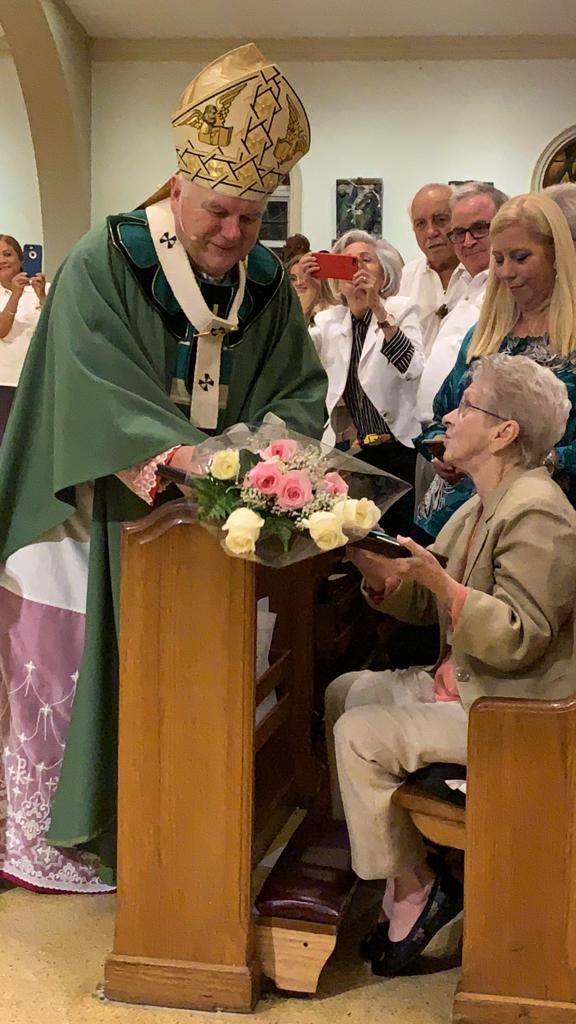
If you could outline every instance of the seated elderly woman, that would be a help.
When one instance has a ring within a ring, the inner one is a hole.
[[[401,478],[413,486],[416,455],[412,440],[420,428],[416,410],[416,395],[424,361],[418,306],[410,299],[397,296],[403,263],[400,253],[386,241],[375,239],[362,230],[351,230],[339,239],[331,251],[356,257],[358,268],[353,279],[334,282],[334,289],[340,296],[339,304],[317,314],[310,332],[328,377],[327,413],[329,419],[322,439],[329,445],[348,440],[361,459]],[[411,491],[386,514],[384,524],[390,532],[408,531],[413,515],[413,495]],[[313,277],[317,264],[314,253],[301,257],[300,271]]]
[[[436,875],[428,863],[423,843],[406,810],[392,804],[392,796],[407,774],[433,762],[467,763],[467,712],[476,698],[486,695],[558,700],[576,691],[575,609],[576,605],[576,512],[541,462],[563,433],[570,408],[566,387],[551,371],[527,357],[496,355],[478,360],[458,408],[445,416],[447,460],[471,478],[477,492],[446,525],[431,548],[424,549],[410,539],[400,538],[412,555],[395,561],[350,547],[350,556],[363,574],[365,594],[373,605],[407,623],[440,623],[442,654],[435,668],[351,673],[334,680],[326,694],[326,728],[331,767],[334,813],[338,817],[340,793],[350,836],[354,871],[363,879],[388,879],[379,923],[361,945],[361,953],[371,961],[374,974],[394,975],[414,961],[439,929],[462,910],[462,885],[444,870]]]
[[[315,278],[308,273],[302,271],[300,265],[303,258],[302,254],[297,254],[290,259],[286,266],[289,276],[298,297],[307,326],[314,324],[316,315],[322,311],[338,304],[338,301],[334,295],[327,280]]]

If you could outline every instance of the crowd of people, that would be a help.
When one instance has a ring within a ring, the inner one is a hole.
[[[359,948],[376,975],[396,975],[411,965],[441,927],[462,912],[462,885],[445,867],[432,864],[407,811],[392,802],[393,793],[406,775],[434,762],[467,764],[467,712],[476,698],[487,695],[553,699],[574,694],[576,471],[576,184],[567,183],[512,198],[490,184],[471,182],[456,188],[434,182],[420,188],[409,207],[413,230],[422,255],[402,268],[401,256],[388,242],[351,230],[331,250],[357,257],[354,280],[333,282],[330,301],[314,252],[298,256],[298,292],[314,343],[328,378],[327,418],[323,438],[412,483],[414,489],[383,518],[383,526],[400,538],[411,556],[396,560],[350,548],[349,556],[361,572],[366,600],[385,614],[410,625],[408,666],[346,673],[327,687],[325,724],[334,815],[347,819],[354,868],[361,878],[387,880],[379,920]],[[435,657],[428,658],[431,626],[436,647]]]
[[[510,198],[490,184],[423,184],[408,211],[421,256],[407,264],[392,243],[353,228],[336,241],[331,252],[355,259],[353,278],[328,282],[318,277],[318,258],[302,235],[288,241],[284,265],[257,240],[266,199],[309,148],[310,128],[300,99],[282,74],[249,43],[198,73],[182,96],[173,120],[178,167],[168,183],[137,210],[112,216],[77,243],[48,293],[44,275],[23,275],[21,246],[11,235],[0,235],[0,429],[8,419],[0,454],[0,652],[4,676],[3,737],[5,819],[1,834],[0,866],[3,876],[41,891],[100,892],[113,884],[117,729],[119,539],[121,522],[143,516],[167,492],[159,466],[187,470],[200,440],[237,422],[261,422],[267,413],[410,483],[413,489],[384,515],[383,526],[402,540],[410,554],[397,560],[351,549],[369,604],[403,622],[439,625],[440,655],[433,668],[417,658],[409,669],[352,673],[333,681],[326,694],[326,725],[334,814],[347,818],[354,869],[361,878],[388,879],[380,919],[361,947],[375,974],[397,974],[416,958],[434,933],[462,908],[461,884],[432,865],[406,813],[390,800],[405,775],[437,759],[465,764],[467,713],[475,698],[487,694],[557,698],[574,692],[576,573],[576,184]],[[263,149],[244,129],[272,79],[278,96],[266,113],[268,145]],[[50,727],[32,731],[41,714]]]

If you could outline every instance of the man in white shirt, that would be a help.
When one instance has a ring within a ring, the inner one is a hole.
[[[447,234],[450,227],[450,201],[453,189],[448,185],[434,183],[423,186],[415,195],[409,207],[409,211],[415,236],[423,255],[406,264],[403,270],[399,294],[410,297],[419,306],[425,356],[431,351],[443,319],[452,308],[465,289],[461,279],[463,271]]]
[[[489,232],[490,224],[497,211],[508,198],[504,193],[490,185],[477,182],[471,182],[456,189],[451,198],[451,225],[448,237],[452,243],[461,268],[460,283],[463,291],[452,309],[442,321],[435,342],[428,356],[420,382],[418,393],[418,405],[419,417],[425,426],[433,420],[433,400],[443,382],[453,368],[462,340],[469,329],[477,322],[486,287],[491,247]]]

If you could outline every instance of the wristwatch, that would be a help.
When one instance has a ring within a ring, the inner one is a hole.
[[[396,319],[390,314],[386,310],[386,318],[383,320],[378,320],[377,323],[378,327],[382,330],[386,328],[391,328],[396,326]]]

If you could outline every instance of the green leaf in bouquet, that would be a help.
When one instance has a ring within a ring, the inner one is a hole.
[[[226,482],[217,480],[209,477],[196,478],[191,485],[197,496],[198,502],[198,518],[206,520],[225,520],[238,505],[239,488]]]
[[[290,541],[294,532],[295,525],[293,519],[286,516],[274,516],[267,519],[265,529],[267,533],[271,533],[277,535],[280,540],[285,554],[289,549]]]

